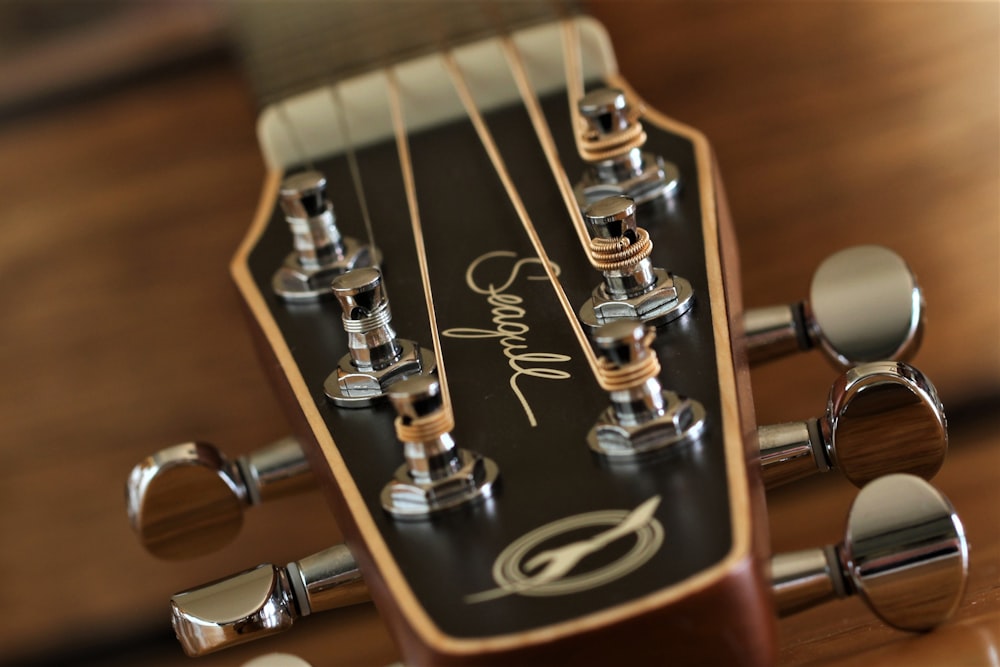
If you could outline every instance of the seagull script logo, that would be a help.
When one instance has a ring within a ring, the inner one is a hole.
[[[518,383],[520,378],[527,377],[550,380],[565,380],[571,377],[570,373],[564,370],[544,366],[547,364],[564,363],[572,360],[568,355],[528,351],[526,335],[530,332],[530,327],[523,321],[526,314],[522,297],[509,291],[525,265],[541,265],[539,258],[517,258],[515,253],[508,251],[493,251],[480,256],[470,264],[465,274],[466,284],[474,293],[486,296],[486,301],[491,307],[493,329],[467,328],[452,328],[441,332],[445,337],[465,339],[497,339],[512,371],[509,382],[511,389],[521,404],[531,426],[536,427],[537,421],[534,414]],[[486,262],[497,258],[516,259],[505,281],[497,286],[491,282],[483,288],[476,280],[476,270]],[[547,276],[527,276],[527,280],[547,280]],[[555,275],[559,273],[559,266],[553,265]]]
[[[511,595],[540,596],[557,596],[589,590],[621,578],[639,568],[655,555],[663,543],[664,533],[662,524],[653,517],[662,499],[655,495],[631,511],[619,510],[598,511],[568,517],[545,525],[526,534],[509,545],[496,559],[492,573],[496,588],[467,596],[464,600],[471,605]],[[570,574],[583,559],[630,535],[635,535],[635,543],[629,551],[615,561],[585,572]],[[609,527],[587,539],[576,541],[529,555],[545,543],[567,533],[588,528]]]

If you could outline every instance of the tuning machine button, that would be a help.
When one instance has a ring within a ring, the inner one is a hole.
[[[398,338],[391,325],[392,314],[379,269],[366,267],[344,273],[333,280],[331,290],[341,305],[343,326],[348,336],[348,354],[342,358],[334,372],[329,375],[324,384],[325,394],[337,405],[343,407],[365,407],[385,397],[388,386],[410,376],[432,374],[436,368],[436,361],[433,351],[421,348],[417,342]]]
[[[674,196],[679,189],[679,175],[676,166],[651,153],[641,150],[647,138],[636,111],[629,104],[623,91],[613,88],[599,88],[588,93],[577,102],[578,113],[587,125],[578,143],[581,156],[589,165],[575,191],[579,205],[583,208],[590,203],[611,195],[627,195],[640,204],[661,196]]]
[[[895,628],[911,631],[927,631],[946,621],[958,607],[965,589],[968,567],[968,545],[963,527],[950,502],[928,483],[914,476],[898,474],[879,478],[861,489],[851,508],[843,542],[835,546],[776,555],[772,559],[772,586],[779,615],[786,616],[830,600],[858,594],[877,616]]]
[[[681,442],[691,441],[699,437],[705,425],[705,410],[699,402],[662,389],[658,377],[660,366],[655,352],[651,346],[656,332],[637,321],[622,320],[601,326],[592,339],[601,355],[600,385],[610,393],[611,404],[600,416],[588,435],[588,444],[592,450],[612,460],[630,460]]]
[[[693,289],[688,281],[661,268],[653,267],[650,257],[652,244],[647,231],[636,225],[636,203],[627,196],[611,196],[590,204],[582,213],[592,236],[590,243],[591,261],[603,274],[604,281],[594,289],[591,297],[581,307],[578,314],[582,324],[590,331],[606,323],[621,319],[635,319],[655,327],[678,318],[690,310],[694,302]]]
[[[324,175],[316,171],[305,171],[286,177],[282,183],[279,195],[279,202],[293,236],[294,248],[273,276],[272,287],[277,295],[289,301],[312,301],[329,296],[328,284],[331,278],[350,269],[379,264],[380,258],[378,250],[351,237],[342,236],[337,226],[332,205],[326,195],[327,181]]]
[[[381,497],[383,508],[396,519],[423,519],[439,512],[451,509],[492,496],[499,476],[498,467],[492,460],[469,450],[458,448],[452,437],[453,419],[450,407],[443,404],[439,382],[428,376],[415,376],[394,384],[388,394],[398,414],[395,424],[397,435],[403,444],[406,462],[397,469],[392,480],[384,487]]]
[[[166,448],[150,456],[134,467],[127,481],[127,510],[130,522],[144,548],[158,557],[171,560],[197,557],[219,549],[234,539],[241,527],[245,508],[276,498],[296,493],[313,484],[312,475],[299,443],[294,438],[287,438],[231,462],[216,447],[205,443],[187,443]]]
[[[947,452],[947,426],[943,407],[931,382],[916,369],[902,362],[887,361],[863,364],[848,370],[837,379],[830,391],[826,415],[821,419],[759,427],[758,432],[761,448],[761,461],[765,484],[770,488],[822,471],[837,468],[857,487],[888,473],[907,473],[930,479],[939,469]]]
[[[367,588],[347,547],[339,545],[282,567],[265,564],[239,574],[175,595],[171,600],[172,623],[177,637],[188,656],[195,657],[264,637],[286,630],[300,617],[315,613],[369,601]]]
[[[884,247],[868,245],[849,248],[830,256],[818,268],[812,281],[809,301],[798,304],[748,310],[745,316],[746,337],[751,361],[758,362],[780,357],[793,352],[819,346],[834,364],[846,368],[863,362],[890,359],[908,359],[915,353],[920,341],[924,307],[922,293],[914,275],[903,259]]]

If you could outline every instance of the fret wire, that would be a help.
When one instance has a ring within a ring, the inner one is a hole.
[[[457,93],[483,145],[538,256],[573,332],[595,377],[600,378],[603,374],[597,359],[569,301],[526,209],[520,197],[490,132],[483,119],[469,90],[463,75],[451,51],[442,54],[445,64]]]
[[[416,193],[415,182],[403,114],[399,83],[394,70],[390,68],[385,70],[387,76],[390,107],[402,173],[423,287],[437,366],[437,373],[441,390],[443,409],[451,411],[450,393],[445,370],[444,356],[442,351],[431,287],[425,246]]]
[[[502,47],[516,84],[548,163],[584,253],[595,268],[599,268],[594,262],[590,249],[590,237],[574,195],[573,188],[561,164],[554,139],[525,70],[523,61],[517,48],[510,37],[503,37]]]
[[[337,111],[339,129],[343,139],[348,163],[355,191],[367,233],[369,247],[374,267],[379,269],[379,263],[375,261],[377,257],[373,227],[363,186],[360,170],[350,133],[346,110],[344,105],[339,86],[332,84],[329,88],[334,106]]]

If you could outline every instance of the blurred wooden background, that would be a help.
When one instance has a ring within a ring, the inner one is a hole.
[[[260,562],[284,563],[337,541],[338,532],[317,493],[253,510],[238,541],[219,554],[182,564],[159,563],[136,546],[124,516],[123,485],[129,467],[156,448],[191,439],[213,441],[235,456],[284,434],[288,429],[253,354],[226,265],[254,213],[264,171],[254,139],[254,105],[235,63],[211,56],[104,91],[5,118],[0,124],[0,276],[2,283],[0,494],[0,663],[175,664],[184,660],[171,638],[166,602],[173,592]],[[745,298],[748,307],[804,298],[812,271],[825,255],[851,244],[881,243],[906,256],[926,289],[929,315],[923,349],[914,362],[935,381],[949,413],[953,452],[937,482],[964,515],[974,548],[971,588],[958,623],[927,637],[911,638],[873,624],[857,601],[847,601],[781,623],[784,664],[853,659],[862,664],[953,664],[955,645],[1000,651],[1000,190],[999,5],[992,3],[605,3],[590,6],[610,30],[623,73],[656,108],[704,130],[716,148],[741,243]],[[291,635],[201,661],[205,665],[236,665],[263,651],[294,651],[314,664],[381,665],[397,658],[372,606],[305,620]],[[774,548],[796,548],[838,539],[853,490],[836,479],[777,492],[770,499]],[[752,373],[761,424],[820,415],[833,372],[817,355],[785,360]]]

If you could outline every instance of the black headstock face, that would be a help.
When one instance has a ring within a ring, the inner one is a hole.
[[[467,117],[410,133],[408,139],[436,313],[454,413],[456,444],[496,461],[501,477],[489,498],[422,520],[398,520],[382,509],[381,492],[405,459],[393,426],[396,413],[386,400],[364,408],[340,408],[323,393],[324,382],[348,349],[339,304],[332,299],[298,303],[274,295],[271,278],[290,250],[288,224],[276,202],[278,173],[270,180],[260,218],[234,264],[235,277],[302,419],[313,465],[330,481],[332,504],[379,605],[398,609],[402,627],[437,656],[483,652],[499,654],[532,646],[549,646],[588,630],[650,622],[710,601],[735,580],[727,616],[757,619],[769,617],[753,555],[752,501],[745,460],[756,445],[745,437],[751,407],[740,387],[730,324],[740,316],[726,282],[736,268],[724,266],[726,233],[721,232],[710,151],[700,135],[668,121],[646,122],[647,149],[678,169],[680,190],[639,205],[636,216],[654,243],[652,262],[690,281],[696,303],[683,317],[657,329],[655,343],[663,388],[699,400],[706,414],[701,434],[638,460],[616,461],[588,449],[587,436],[610,399],[598,385],[505,190]],[[430,346],[429,324],[397,145],[392,136],[355,150],[397,335]],[[526,111],[519,101],[485,113],[485,119],[573,306],[586,302],[602,278],[583,253]],[[342,234],[364,238],[363,216],[346,154],[314,160],[331,185],[328,192]],[[586,169],[575,148],[565,90],[541,98],[566,173],[574,180]],[[768,621],[743,620],[739,630],[767,634]]]

